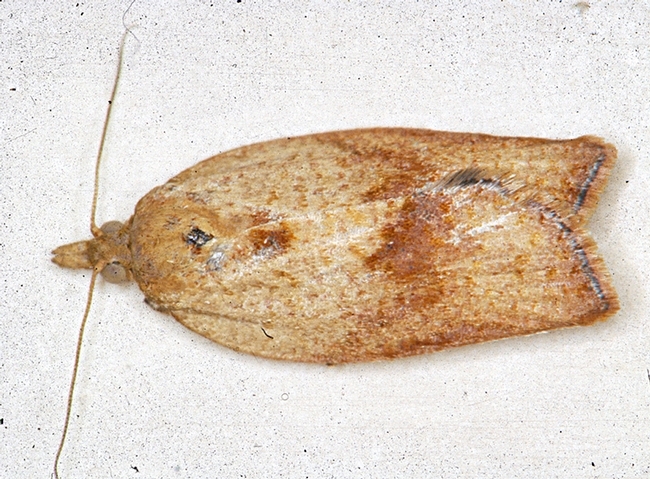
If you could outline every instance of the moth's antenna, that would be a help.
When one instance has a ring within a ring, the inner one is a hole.
[[[116,95],[120,79],[126,38],[128,34],[134,34],[127,28],[122,37],[119,52],[117,71],[111,95],[107,109],[96,160],[94,180],[94,189],[91,210],[91,224],[90,226],[92,235],[96,237],[101,234],[100,230],[95,223],[96,210],[99,186],[99,177],[101,161],[103,153],[106,136],[114,102]],[[132,2],[129,8],[134,3]]]
[[[61,440],[56,455],[54,465],[54,478],[59,479],[58,466],[67,434],[70,422],[72,404],[75,384],[78,371],[79,362],[84,331],[90,310],[96,277],[101,268],[95,267],[92,273],[85,311],[79,332],[72,376],[68,396],[66,415]],[[102,264],[97,266],[103,267]]]
[[[85,310],[79,332],[77,343],[72,377],[69,389],[65,420],[60,443],[55,458],[53,475],[55,479],[59,479],[58,470],[59,462],[64,446],[70,422],[73,399],[85,327],[90,310],[97,275],[103,268],[106,264],[103,261],[94,266],[89,287]],[[94,237],[101,235],[101,229],[96,226],[95,219],[99,185],[99,177],[100,165],[104,147],[105,140],[113,106],[116,95],[121,74],[126,38],[129,33],[137,39],[131,30],[125,25],[126,30],[122,37],[120,45],[117,70],[113,87],[106,114],[97,155],[96,162],[94,182],[94,188],[91,211],[91,231]],[[125,12],[122,20],[124,21],[124,17],[135,1],[133,0]]]

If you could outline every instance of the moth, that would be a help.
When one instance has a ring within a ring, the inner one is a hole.
[[[316,134],[259,143],[226,152],[196,164],[144,196],[126,223],[110,222],[94,230],[94,238],[54,249],[53,261],[62,267],[96,269],[109,281],[136,281],[150,307],[171,315],[193,331],[234,350],[274,359],[332,364],[387,359],[427,353],[457,346],[592,323],[608,318],[620,308],[611,278],[585,227],[616,159],[616,148],[591,135],[569,140],[502,137],[401,128],[374,128]]]
[[[137,204],[133,216],[124,223],[111,221],[97,228],[95,221],[100,160],[120,77],[126,36],[133,33],[125,24],[115,78],[97,157],[91,219],[92,238],[55,248],[52,260],[61,267],[93,270],[85,312],[81,322],[63,429],[53,466],[55,479],[68,432],[84,331],[98,273],[111,282],[136,281],[150,307],[170,315],[195,332],[234,350],[274,359],[331,364],[389,359],[427,353],[447,348],[603,321],[620,308],[609,274],[585,226],[594,209],[616,159],[616,148],[591,135],[565,141],[398,128],[376,128],[324,133],[275,140],[238,148],[200,162],[145,195]]]

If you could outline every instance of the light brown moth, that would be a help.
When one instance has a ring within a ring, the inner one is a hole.
[[[351,130],[280,139],[239,148],[202,161],[142,197],[129,221],[94,225],[99,166],[122,61],[122,48],[97,160],[91,220],[92,239],[55,248],[53,261],[62,267],[93,269],[85,313],[80,330],[63,431],[54,466],[55,478],[68,429],[83,335],[97,273],[112,282],[135,280],[153,308],[170,314],[187,327],[216,342],[238,351],[275,359],[330,364],[388,359],[426,353],[451,347],[572,326],[587,325],[611,316],[620,307],[608,273],[585,227],[616,159],[616,148],[591,135],[571,140],[551,140],[394,128]]]
[[[410,356],[457,346],[570,326],[591,324],[615,313],[619,305],[607,271],[583,225],[593,211],[616,156],[615,148],[592,136],[563,141],[391,128],[379,128],[326,133],[271,141],[228,151],[195,165],[142,197],[127,223],[108,222],[92,239],[56,248],[53,262],[71,268],[103,268],[104,275],[137,281],[151,307],[170,314],[187,327],[216,342],[236,350],[270,358],[333,364]]]

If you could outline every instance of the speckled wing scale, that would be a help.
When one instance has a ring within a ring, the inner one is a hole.
[[[619,308],[608,272],[583,226],[594,208],[617,154],[614,148],[594,136],[562,141],[403,129],[369,129],[326,133],[271,141],[235,149],[199,163],[149,193],[138,202],[134,216],[118,231],[90,240],[89,250],[97,251],[87,264],[96,264],[99,255],[108,263],[120,263],[133,275],[150,305],[171,315],[199,334],[236,350],[276,359],[329,363],[377,360],[419,354],[465,344],[590,323],[607,318]]]
[[[592,242],[580,228],[593,206],[616,153],[594,137],[562,142],[395,129],[377,129],[330,133],[269,142],[241,148],[201,162],[145,196],[138,205],[130,227],[132,269],[149,302],[202,335],[234,349],[280,359],[334,363],[405,356],[468,343],[593,322],[616,310],[616,297]],[[524,186],[511,191],[505,178]],[[202,241],[192,240],[198,231]]]

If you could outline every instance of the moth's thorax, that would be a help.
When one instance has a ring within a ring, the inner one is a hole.
[[[66,268],[81,269],[91,269],[96,268],[100,270],[104,278],[112,282],[120,282],[132,279],[131,270],[132,261],[129,246],[129,233],[131,225],[131,219],[125,224],[115,221],[107,222],[96,232],[96,236],[88,240],[76,242],[61,246],[54,250],[52,261],[58,265]]]

